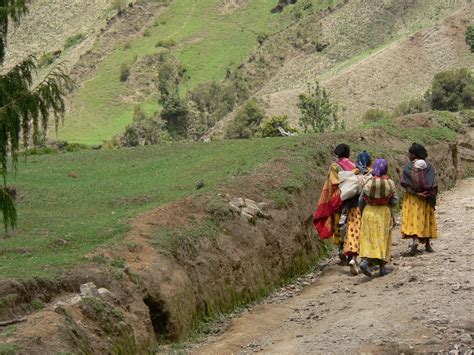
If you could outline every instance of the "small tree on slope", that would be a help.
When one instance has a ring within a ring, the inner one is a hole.
[[[305,133],[311,132],[320,133],[332,130],[344,129],[344,122],[339,120],[338,111],[339,109],[337,103],[332,101],[328,92],[316,81],[314,85],[308,84],[308,90],[306,94],[300,94],[299,96],[298,107],[301,113],[300,120],[300,125],[302,126]]]
[[[20,146],[27,148],[31,138],[36,142],[46,133],[50,116],[53,115],[56,128],[65,111],[64,98],[65,91],[72,87],[72,82],[60,69],[56,69],[51,72],[38,84],[33,86],[34,75],[37,67],[35,58],[30,56],[12,68],[7,70],[3,65],[7,48],[7,35],[12,23],[16,23],[27,11],[27,0],[0,0],[0,174],[3,179],[3,184],[0,188],[0,209],[2,213],[5,228],[16,226],[17,215],[13,199],[7,186],[8,160],[11,159],[12,167],[15,168]]]

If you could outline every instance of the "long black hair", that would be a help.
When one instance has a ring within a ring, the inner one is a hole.
[[[428,154],[424,146],[420,144],[414,143],[413,143],[411,147],[409,149],[409,153],[413,154],[417,159],[421,159],[425,160],[428,156]]]
[[[349,158],[350,154],[350,149],[348,145],[343,143],[344,144],[341,144],[337,145],[334,151],[335,154],[340,158]]]

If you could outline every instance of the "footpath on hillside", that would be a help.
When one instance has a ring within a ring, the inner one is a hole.
[[[437,212],[439,239],[433,243],[434,253],[422,253],[414,257],[403,257],[409,242],[401,239],[399,228],[394,231],[392,260],[390,264],[391,273],[384,277],[375,276],[371,279],[363,275],[351,276],[347,267],[340,267],[335,259],[321,265],[320,269],[279,290],[262,303],[249,309],[233,320],[223,334],[212,337],[190,351],[195,353],[208,354],[250,353],[254,352],[295,354],[304,353],[397,353],[440,352],[453,354],[472,353],[474,330],[474,279],[472,254],[474,249],[473,233],[474,229],[474,177],[460,182],[457,186],[440,197]]]

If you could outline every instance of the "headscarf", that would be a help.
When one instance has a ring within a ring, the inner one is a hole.
[[[334,152],[337,156],[339,158],[349,158],[350,154],[350,149],[348,145],[343,143],[338,145],[337,145]]]
[[[425,160],[428,156],[428,154],[424,146],[420,144],[414,143],[413,143],[411,147],[409,149],[409,153],[410,153],[416,156],[417,159],[420,159]]]
[[[356,167],[360,170],[361,174],[365,175],[368,171],[368,165],[369,165],[371,161],[371,157],[370,154],[365,151],[359,153],[356,160]]]
[[[379,177],[387,174],[388,168],[388,163],[385,159],[381,158],[382,159],[377,159],[374,165],[372,170],[372,174]]]

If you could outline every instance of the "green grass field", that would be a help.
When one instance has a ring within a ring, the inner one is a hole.
[[[181,143],[130,149],[92,151],[36,156],[30,156],[27,162],[19,162],[17,177],[11,176],[9,183],[17,188],[19,196],[18,211],[18,228],[9,232],[9,236],[0,236],[0,277],[30,278],[36,276],[47,277],[85,261],[84,255],[100,245],[116,241],[126,233],[128,219],[142,212],[193,194],[213,190],[235,176],[251,172],[260,164],[272,157],[282,153],[283,147],[292,145],[298,138],[268,138],[262,139],[205,143]],[[205,183],[205,188],[196,191],[195,182],[202,179]],[[67,176],[72,173],[76,174],[77,178]]]
[[[291,157],[288,166],[291,173],[283,183],[282,189],[290,191],[303,187],[309,163],[315,155],[327,152],[332,141],[311,135],[298,137],[233,140],[205,143],[178,143],[114,150],[90,150],[68,153],[30,156],[27,161],[21,160],[18,165],[18,174],[9,176],[9,184],[17,188],[18,228],[6,235],[0,234],[0,277],[30,278],[36,276],[48,277],[87,260],[83,257],[98,246],[119,241],[128,230],[128,220],[138,214],[191,195],[214,191],[237,176],[252,173],[271,158],[282,156]],[[455,141],[456,133],[447,127],[425,128],[402,128],[395,126],[391,120],[379,120],[365,125],[364,130],[381,129],[391,136],[407,142],[416,141],[425,144],[435,144],[440,141]],[[391,153],[375,145],[368,147],[358,143],[352,145],[354,152],[364,149],[385,156]],[[273,190],[270,198],[285,207],[285,195]],[[205,187],[197,191],[195,183],[203,179]]]
[[[64,126],[60,131],[58,138],[88,144],[97,144],[123,131],[123,129],[132,119],[133,105],[121,102],[121,95],[126,94],[126,85],[119,80],[121,63],[132,63],[135,57],[139,57],[157,52],[156,43],[160,40],[173,39],[177,45],[171,50],[187,68],[190,79],[187,83],[187,88],[194,88],[197,84],[212,80],[219,80],[224,78],[226,67],[243,62],[257,44],[256,37],[259,32],[273,32],[295,20],[285,12],[278,14],[271,14],[270,10],[277,4],[274,0],[251,0],[244,7],[229,15],[224,15],[219,12],[220,0],[177,0],[171,3],[163,15],[158,18],[157,26],[150,28],[149,35],[138,38],[130,43],[131,48],[125,50],[123,45],[118,46],[103,62],[98,65],[96,75],[83,84],[73,99],[74,111],[67,115]],[[145,102],[145,109],[149,112],[159,109],[155,98],[151,98]],[[326,3],[331,4],[333,0],[316,1],[321,8]]]

